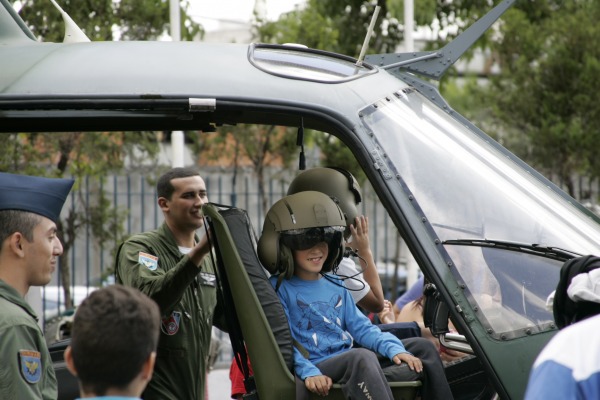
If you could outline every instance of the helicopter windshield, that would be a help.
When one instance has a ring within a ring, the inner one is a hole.
[[[504,333],[553,322],[552,313],[545,306],[546,298],[556,286],[561,265],[567,257],[548,257],[543,254],[532,254],[499,247],[477,245],[472,239],[536,244],[564,249],[571,253],[588,254],[597,252],[600,241],[600,230],[590,215],[577,208],[564,197],[551,190],[546,184],[505,154],[488,139],[474,132],[411,88],[407,88],[362,111],[363,121],[373,133],[378,146],[385,150],[389,168],[396,173],[426,219],[456,266],[457,279],[467,285],[466,293],[476,310],[498,308],[498,317],[479,318],[491,333]]]

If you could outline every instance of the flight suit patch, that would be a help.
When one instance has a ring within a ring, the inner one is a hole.
[[[213,287],[216,287],[216,275],[211,273],[205,272],[201,272],[199,282],[200,280],[200,284]]]
[[[39,382],[41,378],[42,371],[41,358],[41,353],[37,351],[27,350],[20,350],[18,354],[19,359],[20,371],[23,378],[29,383],[35,384]]]
[[[181,312],[175,311],[167,318],[162,319],[161,330],[164,334],[169,335],[175,335],[178,331],[180,326],[181,316]]]
[[[154,271],[157,269],[158,265],[158,257],[147,253],[141,252],[140,251],[138,259],[138,263],[139,263],[147,267],[150,271]]]

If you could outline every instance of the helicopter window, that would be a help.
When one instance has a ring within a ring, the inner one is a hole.
[[[357,66],[356,61],[352,58],[326,52],[293,46],[253,45],[250,49],[250,61],[258,68],[266,72],[283,77],[321,82],[340,82],[359,77],[376,71],[373,67],[366,65]]]
[[[566,249],[571,253],[594,254],[600,241],[600,231],[594,219],[549,187],[500,148],[431,102],[416,90],[399,92],[362,111],[363,121],[373,136],[376,149],[386,149],[381,158],[392,175],[398,176],[398,189],[399,193],[409,196],[417,214],[424,216],[423,220],[432,237],[444,242],[465,238],[546,245]],[[472,305],[479,310],[477,316],[498,338],[506,338],[512,335],[525,335],[538,329],[550,329],[552,314],[544,308],[545,300],[557,283],[561,261],[520,252],[459,245],[444,246],[457,269],[452,270],[458,280],[466,285],[465,293],[470,293]]]
[[[556,287],[563,261],[515,251],[488,247],[445,245],[446,250],[456,266],[457,280],[466,284],[466,293],[476,311],[476,315],[492,336],[501,339],[520,336],[553,326],[554,321],[551,308],[546,307],[546,300]]]

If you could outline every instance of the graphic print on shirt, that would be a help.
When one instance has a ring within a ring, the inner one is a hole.
[[[180,326],[181,316],[181,312],[177,311],[173,311],[171,315],[167,318],[162,319],[161,330],[164,334],[169,335],[175,335],[178,331]]]
[[[328,348],[333,344],[337,345],[341,342],[349,341],[350,337],[341,327],[341,320],[339,315],[342,310],[343,303],[342,298],[339,294],[334,294],[328,302],[322,301],[316,301],[308,304],[299,293],[296,298],[296,302],[302,314],[300,319],[297,325],[299,329],[310,333],[311,341],[303,343],[309,353],[316,352],[316,349]]]

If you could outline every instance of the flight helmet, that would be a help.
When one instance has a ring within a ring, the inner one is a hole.
[[[344,169],[332,167],[317,167],[306,170],[302,172],[294,178],[289,187],[287,193],[289,195],[300,192],[310,190],[321,192],[333,198],[345,215],[347,228],[344,234],[347,239],[350,235],[349,225],[355,223],[355,219],[359,214],[357,206],[362,202],[361,188],[357,181],[351,173]]]
[[[275,203],[267,212],[257,247],[258,257],[265,268],[271,273],[281,273],[287,280],[293,275],[294,265],[292,250],[306,250],[323,241],[328,244],[328,254],[321,272],[329,272],[339,264],[343,257],[344,245],[343,233],[346,223],[345,218],[340,208],[329,196],[317,191],[304,191],[299,193],[284,197]]]

